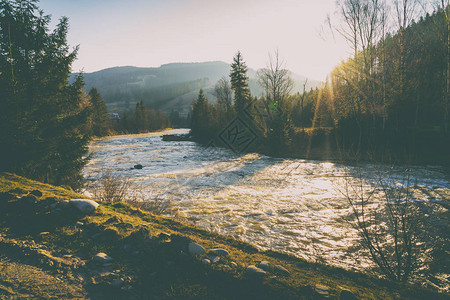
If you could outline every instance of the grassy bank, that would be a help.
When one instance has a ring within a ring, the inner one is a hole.
[[[94,213],[86,215],[69,206],[62,205],[64,199],[86,198],[69,190],[40,183],[7,173],[0,173],[0,298],[21,297],[53,298],[160,299],[320,299],[325,295],[339,300],[342,290],[348,290],[359,299],[445,299],[447,296],[414,286],[377,279],[365,275],[323,265],[310,263],[301,259],[272,251],[261,251],[252,245],[229,237],[217,234],[177,220],[144,212],[125,203],[101,204]],[[266,274],[260,275],[247,271],[248,265],[257,265],[264,260],[270,265]],[[187,245],[195,243],[207,250],[204,254],[192,255]],[[209,250],[218,247],[227,253],[214,257]],[[106,260],[94,258],[98,252],[106,253],[110,257]]]

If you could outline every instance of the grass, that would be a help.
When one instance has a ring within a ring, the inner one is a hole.
[[[0,173],[0,227],[0,298],[19,297],[54,298],[133,299],[320,299],[314,288],[319,284],[329,287],[330,298],[338,299],[341,289],[351,290],[359,299],[446,299],[445,295],[410,285],[383,280],[325,265],[310,263],[299,258],[273,251],[260,251],[253,245],[194,226],[174,219],[145,212],[121,202],[110,204],[102,203],[94,214],[86,215],[77,212],[70,208],[50,209],[56,199],[86,198],[69,190],[40,183],[12,174]],[[188,254],[183,245],[188,238],[207,249],[218,246],[227,250],[230,255],[222,257],[217,264],[205,265],[201,261],[209,256],[205,254],[196,257]],[[271,272],[263,278],[250,277],[245,270],[248,265],[255,265],[264,260],[274,265],[280,265],[289,270],[290,276],[279,276]],[[95,263],[92,259],[98,252],[105,252],[114,259],[109,265]],[[39,190],[43,194],[30,209],[26,207],[28,197],[20,198],[35,190]],[[18,271],[24,280],[18,280]]]

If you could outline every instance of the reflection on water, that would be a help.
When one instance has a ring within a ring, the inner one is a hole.
[[[350,250],[355,238],[355,231],[346,221],[351,213],[349,206],[341,191],[341,179],[357,177],[357,172],[351,167],[344,167],[334,163],[296,159],[273,158],[253,153],[240,155],[226,149],[214,149],[202,147],[193,142],[163,142],[159,133],[149,134],[111,137],[98,140],[91,144],[92,159],[85,170],[86,177],[98,175],[102,169],[108,169],[115,175],[127,177],[144,193],[152,197],[170,199],[181,215],[201,226],[248,241],[264,249],[270,248],[312,260],[319,256],[330,263],[347,268],[360,268],[365,266],[366,262],[355,263],[355,256]],[[439,200],[449,195],[450,182],[438,167],[418,167],[413,169],[416,176],[414,184],[425,192],[416,194],[419,201]],[[366,164],[363,168],[364,176],[387,169],[387,166]],[[391,171],[393,183],[403,177],[403,173]],[[136,164],[141,164],[145,167],[140,170],[131,168]],[[186,130],[174,130],[168,133],[186,133]]]

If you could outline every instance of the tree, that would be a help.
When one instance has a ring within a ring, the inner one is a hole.
[[[107,135],[110,128],[110,122],[106,104],[102,97],[98,91],[94,86],[89,92],[91,110],[92,126],[91,131],[93,135],[99,137]]]
[[[135,117],[136,127],[136,131],[137,133],[148,132],[150,129],[150,122],[149,111],[147,107],[144,104],[143,99],[136,104]]]
[[[227,112],[232,110],[232,91],[230,83],[226,77],[222,77],[216,84],[214,88],[214,93],[217,99],[217,103],[221,110]]]
[[[77,55],[78,47],[70,51],[66,38],[68,30],[68,18],[62,17],[53,32],[49,31],[50,16],[38,10],[35,0],[12,1],[2,0],[0,4],[0,125],[2,132],[0,136],[0,170],[12,172],[35,179],[59,185],[65,184],[76,188],[81,186],[82,180],[81,172],[86,162],[85,156],[89,139],[87,133],[82,132],[88,117],[89,100],[82,90],[84,84],[82,76],[76,76],[72,85],[68,81],[72,64]]]
[[[283,62],[279,58],[278,50],[273,58],[269,53],[269,62],[268,67],[259,71],[259,83],[265,90],[265,98],[268,117],[268,138],[273,141],[273,145],[280,146],[286,145],[291,134],[291,127],[292,127],[287,101],[289,95],[293,87],[293,81],[289,76],[289,72],[285,67]]]
[[[208,100],[204,94],[203,89],[200,89],[198,97],[193,103],[192,111],[191,124],[191,132],[193,136],[200,140],[205,140],[211,138],[214,130],[214,124],[212,114],[212,109],[208,101]]]
[[[247,74],[247,67],[244,61],[243,61],[241,53],[238,51],[233,60],[231,67],[230,80],[231,78],[231,87],[234,92],[234,105],[236,110],[238,114],[241,114],[244,110],[249,105],[251,100],[250,91],[248,83],[249,80]]]
[[[273,58],[269,53],[269,63],[267,68],[259,70],[259,84],[264,88],[266,93],[265,97],[268,105],[277,107],[277,111],[282,111],[283,109],[284,103],[289,95],[293,87],[293,81],[289,75],[289,71],[285,67],[284,62],[279,59],[279,54],[277,50]]]
[[[352,211],[353,223],[354,227],[360,236],[360,243],[367,252],[369,257],[375,264],[381,274],[392,280],[406,282],[419,268],[421,264],[421,245],[423,245],[422,228],[420,227],[423,222],[420,218],[420,214],[414,204],[413,190],[412,185],[413,181],[410,170],[404,169],[404,176],[398,183],[398,178],[390,171],[384,172],[380,171],[375,178],[366,178],[358,168],[356,181],[344,181],[342,193],[346,197]],[[374,199],[378,196],[380,200]]]

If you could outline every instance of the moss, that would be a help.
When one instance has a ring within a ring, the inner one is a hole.
[[[331,298],[336,298],[343,289],[350,290],[359,297],[364,299],[421,298],[445,298],[445,296],[414,286],[377,279],[366,275],[324,265],[311,263],[299,258],[273,251],[260,251],[251,244],[205,230],[199,227],[166,217],[144,212],[126,203],[102,204],[92,216],[79,214],[70,209],[49,213],[47,209],[26,211],[12,209],[10,205],[1,213],[5,217],[0,221],[2,233],[16,234],[12,237],[0,236],[0,249],[2,244],[15,245],[14,251],[4,251],[10,261],[20,261],[21,257],[16,253],[26,253],[37,247],[45,247],[46,251],[57,257],[71,255],[86,263],[87,268],[67,271],[80,274],[89,280],[72,280],[79,294],[91,298],[106,297],[134,297],[141,298],[151,294],[156,298],[203,299],[234,299],[249,298],[272,299],[315,299],[314,287],[318,284],[329,286]],[[21,189],[20,196],[34,190],[42,191],[42,196],[36,198],[40,204],[36,207],[49,207],[43,204],[48,197],[63,198],[79,198],[83,196],[67,190],[29,180],[12,174],[2,173],[0,179],[2,192]],[[230,255],[222,258],[219,264],[207,265],[202,264],[201,260],[207,257],[206,253],[198,257],[192,257],[170,242],[156,237],[161,233],[174,234],[181,242],[189,239],[209,249],[217,245],[229,251]],[[96,275],[95,271],[98,267],[91,259],[97,252],[104,252],[113,257],[113,267],[131,278],[127,289],[112,289],[101,275]],[[246,273],[246,267],[264,260],[273,265],[281,265],[291,272],[289,277],[276,276],[273,272],[261,279],[249,277]],[[13,277],[1,276],[0,282],[5,282],[14,287]],[[34,262],[36,266],[46,270],[40,263]],[[59,274],[60,270],[56,268],[49,270]],[[32,296],[40,297],[39,293],[33,291]],[[238,266],[230,267],[230,262],[235,262]],[[39,231],[49,231],[43,236]],[[24,217],[28,221],[23,225]]]

